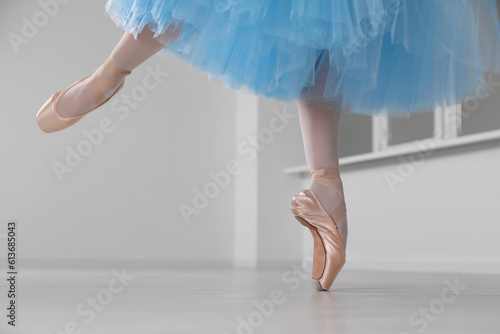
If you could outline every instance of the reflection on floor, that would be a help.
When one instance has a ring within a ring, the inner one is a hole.
[[[24,270],[19,273],[18,292],[17,327],[6,326],[6,305],[2,305],[3,312],[0,333],[49,334],[92,334],[197,333],[206,334],[261,333],[286,334],[357,333],[384,334],[421,333],[458,334],[463,333],[500,334],[500,276],[483,275],[357,271],[344,270],[339,275],[330,292],[318,292],[311,288],[308,274],[297,266],[279,268],[239,269],[223,268],[182,268],[150,270],[129,268],[45,270]],[[0,301],[6,304],[6,281],[2,280]]]

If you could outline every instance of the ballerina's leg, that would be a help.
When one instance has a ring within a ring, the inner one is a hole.
[[[146,27],[137,36],[137,40],[131,33],[125,32],[111,53],[108,59],[113,65],[113,67],[101,65],[90,78],[74,86],[63,95],[58,103],[58,113],[65,117],[72,117],[83,113],[95,107],[96,103],[92,93],[91,85],[93,80],[106,79],[109,84],[102,88],[102,92],[106,98],[112,95],[124,79],[124,73],[131,71],[169,44],[177,39],[181,29],[181,25],[175,29],[169,29],[163,34],[159,36],[161,43],[154,37],[154,33]]]
[[[308,97],[302,97],[297,101],[300,123],[307,164],[312,176],[312,180],[308,187],[316,196],[327,213],[331,213],[341,205],[343,204],[344,198],[342,183],[339,173],[339,135],[341,114],[340,109],[342,104],[337,101],[329,104],[319,103],[309,98],[312,96],[320,96],[322,91],[325,87],[328,69],[326,65],[321,68],[318,74],[315,85],[310,89]],[[337,224],[342,239],[345,246],[347,239],[347,219],[345,215]]]

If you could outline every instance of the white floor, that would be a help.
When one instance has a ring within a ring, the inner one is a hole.
[[[16,329],[6,325],[6,288],[4,279],[1,285],[1,316],[0,333],[46,334],[115,333],[201,333],[205,334],[262,333],[315,333],[371,333],[397,334],[410,333],[482,333],[500,334],[500,276],[454,274],[369,272],[342,270],[330,292],[318,292],[311,288],[308,274],[299,265],[274,269],[183,268],[150,270],[125,268],[124,273],[132,277],[117,279],[122,268],[107,269],[23,270],[18,277],[17,324]],[[459,283],[454,291],[447,286]]]

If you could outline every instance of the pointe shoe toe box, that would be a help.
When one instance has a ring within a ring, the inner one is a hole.
[[[85,114],[81,114],[73,117],[64,117],[60,115],[57,111],[57,104],[63,94],[71,88],[85,79],[81,79],[76,82],[68,87],[53,94],[44,104],[36,114],[36,120],[38,125],[43,132],[49,133],[61,130],[68,127],[72,125],[81,119]]]

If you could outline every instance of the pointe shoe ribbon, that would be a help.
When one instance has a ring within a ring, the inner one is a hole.
[[[83,117],[107,102],[123,88],[125,76],[132,72],[121,68],[114,64],[109,57],[102,66],[103,70],[115,77],[115,79],[106,78],[98,74],[98,70],[95,71],[92,76],[79,80],[68,87],[53,94],[44,104],[36,114],[36,120],[41,130],[48,133],[62,130],[76,123]],[[57,112],[57,105],[62,96],[70,89],[74,86],[88,79],[92,95],[97,106],[88,111],[72,117],[64,117]],[[102,89],[109,89],[115,86],[120,81],[122,82],[108,99],[104,94]]]
[[[97,70],[94,73],[90,78],[90,86],[92,94],[94,100],[97,104],[101,104],[109,100],[104,96],[103,90],[108,90],[116,86],[117,82],[123,81],[126,76],[131,73],[131,71],[123,69],[115,65],[115,64],[109,57],[103,65],[103,70],[115,78],[113,79],[104,77],[100,75]]]
[[[331,212],[329,214],[332,218],[336,224],[345,216],[347,212],[346,207],[344,196],[343,197],[344,192],[343,185],[342,181],[340,177],[340,172],[338,167],[334,167],[330,168],[325,168],[313,170],[310,171],[311,178],[312,182],[318,183],[328,187],[336,189],[342,196],[342,202]]]

